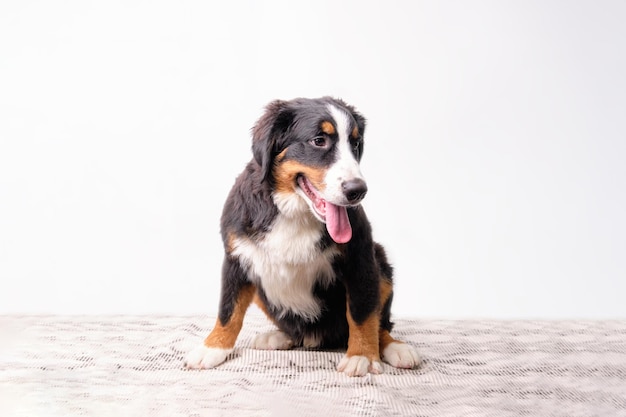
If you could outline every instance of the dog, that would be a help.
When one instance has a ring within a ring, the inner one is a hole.
[[[368,190],[359,165],[364,147],[365,118],[350,105],[339,99],[323,97],[314,99],[299,98],[288,101],[276,100],[267,105],[265,112],[252,129],[252,159],[238,177],[225,203],[221,220],[221,233],[225,250],[218,317],[214,327],[202,345],[190,352],[184,362],[188,369],[210,369],[224,362],[233,350],[248,307],[254,301],[275,324],[278,330],[258,335],[252,343],[255,349],[289,349],[295,347],[322,349],[347,349],[336,369],[350,376],[383,373],[381,360],[397,368],[415,368],[421,360],[413,347],[391,337],[392,268],[381,245],[373,241],[371,227],[361,203]]]

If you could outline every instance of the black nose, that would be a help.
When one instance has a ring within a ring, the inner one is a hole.
[[[367,192],[367,186],[364,180],[356,178],[342,183],[342,190],[349,204],[355,204],[361,201],[364,197]]]

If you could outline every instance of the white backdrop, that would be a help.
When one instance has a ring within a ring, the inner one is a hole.
[[[218,226],[223,201],[237,174],[251,156],[249,131],[266,103],[276,98],[334,95],[354,104],[369,119],[363,166],[370,190],[365,203],[377,239],[385,244],[396,269],[395,315],[408,317],[597,318],[626,317],[626,6],[623,1],[249,1],[80,1],[55,2],[7,1],[0,5],[0,313],[214,313],[217,306],[222,249]]]

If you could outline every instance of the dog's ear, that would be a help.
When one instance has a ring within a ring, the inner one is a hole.
[[[291,124],[293,119],[293,114],[288,108],[288,102],[279,100],[275,100],[267,105],[265,112],[252,129],[252,150],[254,158],[261,167],[262,173],[262,181],[270,180],[275,156],[281,151],[280,146],[283,137]]]

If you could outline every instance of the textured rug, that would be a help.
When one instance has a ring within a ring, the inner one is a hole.
[[[215,319],[207,317],[121,316],[0,316],[0,416],[168,416],[456,416],[626,416],[626,321],[428,321],[397,319],[393,334],[417,347],[425,361],[419,369],[400,370],[384,365],[384,374],[352,379],[334,370],[343,353],[299,350],[270,352],[250,349],[249,345],[257,333],[273,329],[263,316],[254,314],[247,317],[235,351],[229,361],[214,370],[192,371],[183,369],[183,356],[205,337]]]

